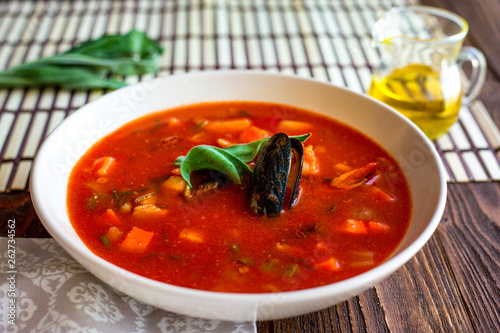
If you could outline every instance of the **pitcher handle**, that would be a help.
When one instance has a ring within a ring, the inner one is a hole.
[[[463,94],[462,103],[467,106],[471,104],[473,100],[477,97],[484,83],[486,75],[487,64],[484,56],[482,52],[476,48],[469,46],[464,46],[460,52],[458,56],[458,63],[461,67],[465,61],[470,61],[472,66],[472,72],[470,78],[470,83],[469,88],[467,92]]]

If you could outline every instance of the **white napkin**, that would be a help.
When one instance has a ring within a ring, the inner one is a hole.
[[[174,333],[187,332],[193,333],[202,332],[235,332],[239,333],[256,332],[256,322],[237,322],[215,321],[189,317],[168,312],[140,302],[112,288],[99,280],[81,266],[53,239],[30,239],[16,238],[9,243],[8,238],[2,237],[0,241],[0,332],[162,332]]]

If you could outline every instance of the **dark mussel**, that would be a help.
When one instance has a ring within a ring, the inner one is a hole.
[[[257,215],[266,215],[270,217],[277,216],[281,213],[283,208],[288,209],[293,205],[296,200],[298,192],[302,169],[303,157],[303,148],[302,144],[299,140],[292,138],[291,140],[285,133],[277,133],[269,139],[259,154],[249,185],[249,191],[248,195],[251,208]]]

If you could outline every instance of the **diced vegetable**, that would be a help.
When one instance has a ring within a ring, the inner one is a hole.
[[[299,267],[299,265],[295,263],[293,264],[291,264],[289,268],[285,271],[284,276],[287,277],[293,277],[295,274]]]
[[[286,132],[294,133],[302,132],[308,132],[312,130],[313,129],[313,125],[307,122],[292,120],[281,120],[278,124],[278,129],[288,134],[290,134]]]
[[[107,156],[106,157],[102,157],[95,160],[93,164],[93,169],[96,175],[101,176],[101,177],[106,175],[110,172],[111,172],[114,167],[115,163],[115,158]]]
[[[263,129],[259,128],[255,126],[251,126],[240,133],[239,138],[241,141],[246,143],[258,140],[265,138],[270,137],[270,133],[267,131]]]
[[[179,236],[181,239],[185,239],[194,242],[199,243],[203,242],[203,235],[198,231],[196,231],[188,229],[183,229],[180,234]]]
[[[125,203],[119,207],[119,212],[122,213],[130,213],[132,211],[132,207],[131,203],[127,202]]]
[[[338,163],[333,166],[336,170],[337,170],[342,173],[344,173],[348,172],[352,170],[352,167],[344,163]]]
[[[121,224],[121,222],[115,211],[111,209],[107,209],[105,213],[100,216],[99,220],[106,223],[107,225],[112,226],[116,226]]]
[[[380,222],[369,221],[368,224],[368,228],[369,232],[381,233],[386,232],[390,230],[390,228],[387,224]]]
[[[340,264],[335,258],[331,257],[326,260],[318,263],[314,266],[314,268],[323,270],[334,271],[338,271],[341,269],[341,265]]]
[[[222,138],[218,138],[217,141],[217,143],[220,147],[225,148],[233,144],[231,142],[227,140]]]
[[[238,254],[240,251],[239,244],[237,243],[233,243],[235,244],[231,244],[230,249],[231,252],[235,254]]]
[[[171,126],[181,125],[183,123],[177,118],[173,117],[168,120],[168,124]]]
[[[103,209],[107,209],[113,207],[115,207],[113,196],[109,194],[105,193],[94,193],[89,197],[87,199],[87,208],[92,211],[97,210]]]
[[[111,248],[111,243],[109,239],[104,235],[102,235],[99,237],[101,241],[105,246],[109,248],[110,246]]]
[[[379,187],[375,186],[370,186],[369,189],[369,191],[371,191],[373,198],[378,201],[389,202],[391,202],[395,200],[395,198],[390,194],[380,189]]]
[[[280,251],[280,252],[285,253],[291,256],[298,257],[304,257],[306,254],[304,250],[298,247],[289,245],[287,244],[277,243],[275,247]]]
[[[304,153],[303,166],[302,173],[303,175],[312,174],[319,172],[319,165],[312,145],[309,145],[304,147]]]
[[[146,195],[141,197],[139,201],[139,199],[136,199],[136,203],[143,206],[146,205],[154,205],[157,203],[157,199],[155,195],[156,194],[151,193],[150,195]]]
[[[205,132],[201,132],[201,133],[196,134],[190,137],[189,139],[194,142],[198,143],[203,142],[206,138],[207,136]]]
[[[346,219],[340,226],[340,231],[347,232],[353,234],[367,234],[368,232],[365,222],[363,221],[358,220],[354,219]]]
[[[115,89],[128,85],[124,81],[116,79],[115,75],[139,75],[149,73],[155,73],[160,67],[162,46],[147,37],[146,33],[136,30],[132,30],[126,34],[120,35],[105,35],[99,38],[85,42],[65,52],[48,57],[39,59],[12,67],[0,73],[0,88],[20,88],[57,86],[69,89],[93,89],[98,88]]]
[[[187,184],[185,180],[180,176],[170,176],[164,183],[163,181],[162,187],[176,192],[183,192],[185,189]]]
[[[121,243],[120,248],[125,251],[130,252],[137,253],[141,253],[145,252],[147,248],[154,236],[154,232],[146,231],[136,227],[133,227],[131,231],[127,235],[123,242]]]
[[[217,133],[224,134],[228,133],[233,134],[237,134],[246,129],[252,125],[252,121],[246,118],[242,118],[240,119],[235,119],[218,121],[214,121],[208,122],[204,129],[206,131],[210,133]]]
[[[356,187],[365,183],[368,177],[375,173],[377,169],[377,164],[373,162],[365,166],[345,173],[333,179],[330,184],[333,187],[341,189],[347,189],[351,188]]]
[[[329,251],[330,249],[330,247],[324,242],[318,242],[315,247],[316,247],[316,249],[324,251],[324,250]]]
[[[139,205],[151,204],[155,204],[156,202],[156,198],[154,198],[158,191],[160,186],[159,182],[157,180],[149,179],[149,181],[153,184],[154,188],[153,192],[143,195],[135,199],[135,202]]]
[[[241,266],[243,267],[238,267],[237,269],[238,273],[244,274],[249,272],[250,271],[250,267],[248,266]]]
[[[119,241],[123,238],[124,234],[121,230],[114,226],[109,228],[105,235],[108,240],[112,243],[115,243]]]
[[[374,257],[374,253],[371,251],[352,251],[351,254],[353,255],[353,259],[349,266],[358,268],[361,267],[370,267],[374,265],[375,265]]]
[[[241,257],[242,258],[238,258],[237,261],[242,264],[247,265],[254,265],[254,261],[251,258]]]

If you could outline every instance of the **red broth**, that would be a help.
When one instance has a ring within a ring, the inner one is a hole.
[[[329,284],[360,274],[380,264],[394,252],[408,229],[412,209],[409,188],[401,169],[391,156],[373,141],[352,128],[322,115],[288,106],[265,103],[243,102],[219,102],[186,106],[146,116],[129,123],[95,144],[78,162],[70,175],[67,202],[70,220],[81,239],[92,252],[117,266],[146,277],[175,285],[204,290],[244,293],[290,291]],[[219,147],[256,140],[282,131],[289,135],[312,134],[305,144],[304,167],[298,201],[292,208],[273,218],[256,216],[247,203],[246,188],[233,184],[205,191],[186,191],[185,181],[179,176],[179,167],[173,163],[177,157],[185,155],[195,145],[206,144]],[[362,172],[371,163],[376,163],[377,171],[365,176]],[[348,181],[358,177],[354,183]]]

